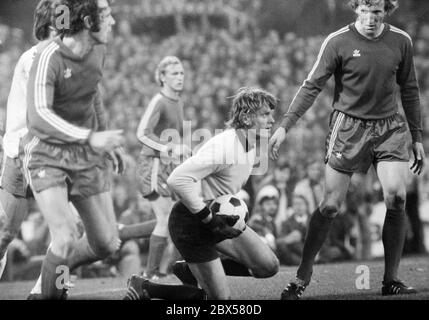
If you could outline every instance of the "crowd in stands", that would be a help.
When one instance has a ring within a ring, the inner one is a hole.
[[[128,168],[125,176],[115,176],[113,193],[117,217],[127,222],[143,221],[152,217],[149,206],[140,199],[135,177],[136,163],[141,146],[135,135],[139,120],[151,98],[159,89],[154,80],[154,71],[158,62],[166,55],[175,55],[183,61],[185,70],[185,88],[183,94],[186,120],[191,121],[192,131],[200,128],[223,129],[233,93],[242,86],[261,86],[276,95],[280,102],[274,116],[278,124],[294,95],[312,67],[324,36],[301,38],[292,33],[281,35],[273,30],[264,35],[246,29],[233,33],[225,29],[210,29],[204,32],[195,27],[161,40],[133,32],[131,15],[134,10],[125,7],[118,12],[125,18],[117,20],[113,40],[109,45],[102,86],[104,104],[109,116],[109,127],[123,129],[126,139],[127,162]],[[253,176],[247,188],[248,200],[253,212],[249,222],[279,256],[283,264],[295,265],[299,263],[308,219],[320,199],[322,193],[324,140],[327,133],[333,84],[331,80],[314,105],[289,133],[287,141],[282,147],[281,158],[275,163],[271,163],[269,171],[265,176]],[[357,258],[369,258],[372,233],[368,224],[372,203],[377,201],[374,190],[374,177],[365,178],[367,187],[359,194],[360,199],[348,199],[327,242],[318,257],[318,262],[325,262]],[[7,99],[14,67],[21,53],[31,45],[19,30],[0,25],[0,121],[4,123]],[[421,88],[421,102],[425,127],[425,132],[429,132],[429,113],[426,107],[429,103],[429,26],[424,34],[414,40],[416,66]],[[417,182],[421,202],[429,200],[429,178],[427,174]],[[240,11],[245,1],[233,1],[235,10]],[[158,3],[151,8],[164,11],[163,1],[152,1]],[[223,7],[227,1],[213,1],[213,8]],[[199,1],[186,1],[186,5],[197,7]],[[139,250],[144,250],[146,244],[138,243]],[[429,139],[425,138],[425,147],[429,151]],[[130,245],[127,250],[135,251],[137,247]],[[259,4],[255,0],[254,9]],[[178,5],[185,5],[183,0]],[[199,142],[193,141],[194,146]]]

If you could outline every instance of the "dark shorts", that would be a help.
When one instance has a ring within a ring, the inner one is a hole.
[[[150,156],[146,156],[141,154],[138,160],[138,165],[137,172],[139,183],[140,191],[143,197],[152,197],[158,195],[164,197],[173,197],[172,193],[168,187],[167,180],[169,176],[176,166],[172,162],[168,164],[163,163],[160,158]]]
[[[21,162],[19,158],[11,158],[5,155],[3,159],[1,171],[0,182],[0,188],[17,197],[25,198],[29,198],[33,196],[31,190],[28,186],[24,177],[22,170],[22,166]]]
[[[218,243],[226,239],[215,234],[179,201],[174,205],[169,218],[169,230],[171,238],[173,242],[185,261],[189,263],[202,263],[212,261],[219,257],[218,253],[215,246]]]
[[[363,173],[367,172],[370,166],[382,161],[388,161],[409,162],[409,157],[408,149],[410,141],[408,137],[408,130],[405,122],[401,116],[397,113],[387,118],[378,120],[365,120],[352,117],[338,111],[334,111],[331,116],[330,125],[330,131],[326,141],[326,151],[325,162],[332,168],[341,172],[352,173],[356,172]]]
[[[93,151],[89,145],[73,144],[49,144],[30,134],[28,134],[22,138],[20,146],[20,158],[23,164],[24,174],[27,182],[33,191],[38,192],[57,186],[67,188],[70,201],[76,201],[84,199],[94,195],[110,191],[111,168],[109,164],[109,160],[104,156]]]

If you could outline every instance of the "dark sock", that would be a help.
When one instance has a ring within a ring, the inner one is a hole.
[[[202,300],[205,298],[205,294],[204,290],[198,288],[198,287],[187,285],[174,285],[156,284],[148,281],[144,287],[148,292],[151,298],[155,298],[167,300]]]
[[[242,264],[233,260],[229,258],[223,258],[225,259],[221,259],[222,265],[224,269],[227,276],[238,276],[242,277],[253,276],[250,272],[248,268]]]
[[[154,219],[149,221],[141,223],[129,225],[122,225],[122,226],[119,230],[119,237],[123,244],[124,243],[130,239],[139,238],[146,238],[150,237],[156,225],[156,219]]]
[[[57,267],[60,266],[67,266],[67,259],[59,257],[52,253],[50,249],[49,249],[43,262],[42,267],[42,299],[54,300],[58,300],[62,298],[63,294],[63,288],[57,288],[56,284],[57,278],[61,275],[56,273]]]
[[[385,262],[385,268],[384,281],[389,281],[397,279],[397,274],[406,236],[406,218],[404,210],[387,209],[386,215],[382,232],[382,240],[384,248]]]
[[[149,278],[153,275],[158,271],[160,263],[161,262],[164,251],[167,245],[167,239],[166,237],[162,237],[152,234],[150,238],[149,252],[146,271],[146,274]]]
[[[311,217],[307,232],[300,265],[297,272],[297,278],[304,281],[307,285],[311,278],[314,261],[317,254],[320,250],[328,235],[333,219],[333,218],[323,216],[321,213],[319,208],[317,208]]]
[[[78,267],[83,265],[92,263],[97,261],[100,259],[94,252],[90,246],[87,239],[86,234],[84,234],[77,242],[74,250],[72,254],[68,260],[68,265],[71,272]]]

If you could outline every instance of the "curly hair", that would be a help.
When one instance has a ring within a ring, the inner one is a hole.
[[[267,105],[272,111],[276,108],[278,100],[274,95],[260,88],[252,87],[242,87],[237,92],[235,96],[233,96],[232,106],[229,119],[226,123],[226,127],[237,129],[248,129],[253,126],[253,121],[256,116],[257,111]],[[246,122],[246,118],[252,120]]]
[[[55,8],[60,2],[56,0],[41,0],[37,5],[34,12],[34,19],[33,30],[35,38],[39,41],[45,40],[49,38],[52,28],[52,22]]]
[[[169,65],[182,64],[180,60],[180,59],[175,56],[165,56],[160,62],[157,67],[155,71],[155,80],[158,85],[162,87],[163,86],[163,82],[161,80],[161,74],[165,74],[166,70]]]
[[[72,36],[80,32],[86,28],[84,21],[85,17],[89,17],[91,23],[91,27],[90,31],[94,32],[98,32],[100,29],[100,14],[98,6],[97,0],[62,0],[61,4],[67,7],[69,11],[69,28],[64,28],[58,29],[58,33],[62,36]],[[55,18],[57,17],[55,14]]]
[[[366,5],[370,6],[378,3],[383,0],[349,0],[349,6],[354,10],[360,5]],[[384,8],[387,13],[389,15],[393,13],[399,6],[399,0],[384,0],[385,4]]]

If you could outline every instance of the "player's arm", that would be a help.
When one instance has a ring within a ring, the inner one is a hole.
[[[281,144],[285,139],[286,134],[299,118],[303,116],[308,109],[312,106],[316,98],[322,90],[328,80],[335,71],[339,62],[337,51],[330,36],[323,42],[315,63],[307,78],[305,79],[303,84],[299,89],[292,101],[279,127],[271,138],[269,144],[270,156],[274,159],[278,158],[278,150]]]
[[[328,80],[336,70],[338,63],[338,57],[335,46],[330,37],[328,37],[323,43],[317,57],[317,59],[312,69],[302,85],[299,89],[292,101],[287,112],[282,120],[281,125],[287,131],[295,124],[298,119],[304,115],[307,110],[311,107]]]
[[[108,126],[108,117],[106,111],[102,102],[101,94],[99,86],[97,86],[97,90],[94,97],[94,108],[96,116],[98,127],[97,131],[102,131],[107,130]]]
[[[146,109],[140,121],[137,131],[137,136],[138,140],[147,146],[159,152],[163,153],[167,152],[168,148],[166,143],[161,142],[160,138],[154,133],[154,129],[159,122],[163,107],[161,103],[157,103],[153,106],[149,105]]]
[[[53,137],[64,143],[86,143],[91,133],[90,129],[79,127],[69,122],[57,115],[53,109],[54,92],[59,76],[60,65],[59,56],[50,50],[51,46],[48,46],[41,54],[32,67],[27,88],[28,100],[27,98],[28,108],[28,122],[29,130],[36,129],[42,135],[46,135],[46,138]]]
[[[424,167],[425,159],[425,155],[422,142],[422,118],[420,105],[419,90],[415,69],[413,54],[413,49],[411,39],[407,39],[403,54],[403,58],[399,66],[397,74],[397,82],[400,87],[400,91],[402,103],[412,137],[413,145],[413,152],[415,157],[414,162],[411,168],[415,173],[420,174]]]

